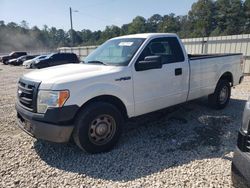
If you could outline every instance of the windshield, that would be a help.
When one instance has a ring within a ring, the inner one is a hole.
[[[124,66],[128,65],[130,61],[145,39],[139,38],[123,38],[121,39],[116,39],[110,40],[106,42],[99,47],[89,55],[85,58],[84,63],[88,63],[109,65]]]
[[[54,53],[50,53],[52,54],[47,55],[46,58],[50,58],[54,55],[56,54]]]
[[[33,59],[41,59],[47,57],[46,55],[42,55],[40,56],[39,56]]]

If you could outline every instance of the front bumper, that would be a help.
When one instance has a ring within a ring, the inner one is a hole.
[[[250,187],[250,153],[248,152],[243,152],[237,147],[234,153],[234,155],[232,165],[232,175],[231,173],[233,183],[235,187],[245,188]]]
[[[42,114],[34,113],[27,110],[23,108],[17,103],[16,105],[17,115],[17,121],[18,125],[20,128],[31,136],[35,137],[35,138],[49,141],[53,142],[62,143],[67,142],[69,141],[74,127],[73,120],[69,121],[68,117],[69,117],[74,116],[72,112],[76,113],[76,111],[75,107],[71,107],[72,110],[70,115],[67,116],[68,118],[66,120],[65,117],[66,113],[70,109],[66,108],[66,110],[60,109],[62,110],[55,109],[54,113],[53,114],[53,110],[48,111],[48,113]],[[61,121],[64,120],[66,121]]]
[[[69,141],[73,130],[73,126],[61,126],[50,124],[32,120],[27,120],[23,118],[22,117],[19,113],[18,115],[18,126],[25,132],[31,136],[36,138],[53,142],[62,143],[67,142]]]

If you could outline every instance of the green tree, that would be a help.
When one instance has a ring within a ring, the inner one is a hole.
[[[128,34],[131,34],[142,33],[146,32],[146,20],[145,18],[141,16],[138,16],[134,18],[132,22],[132,24],[131,22],[128,26]]]
[[[214,24],[213,13],[214,15],[214,5],[212,0],[198,0],[197,2],[193,4],[191,9],[188,14],[190,22],[192,26],[192,30],[191,32],[194,37],[203,36],[203,37],[208,36],[209,36],[212,30],[213,30]]]
[[[158,26],[158,30],[157,30],[158,32],[171,33],[177,33],[180,29],[180,17],[175,17],[175,14],[171,13],[171,14],[163,16],[162,22],[160,22]]]
[[[82,45],[88,45],[88,43],[92,38],[92,34],[91,30],[87,29],[85,29],[80,32],[82,40]]]
[[[22,20],[20,24],[20,28],[21,27],[28,30],[29,28],[29,27],[28,23],[24,20]]]
[[[121,34],[124,35],[128,33],[129,24],[124,24],[123,26],[122,24],[121,30]]]
[[[119,36],[121,33],[121,29],[117,26],[114,25],[110,26],[106,26],[105,30],[101,33],[101,41],[99,42],[103,42],[111,38]]]
[[[180,24],[180,27],[178,32],[177,32],[180,37],[183,38],[187,38],[191,36],[190,34],[192,30],[192,28],[193,28],[191,23],[190,20],[189,20],[187,15],[185,16],[180,16],[179,20]]]
[[[163,21],[163,17],[162,16],[158,14],[154,14],[154,15],[149,18],[148,17],[147,24],[147,31],[150,32],[156,32],[158,31],[158,27],[161,22]]]
[[[250,31],[250,0],[246,0],[244,3],[244,12],[245,22],[244,29],[244,33],[248,33],[249,35]]]
[[[243,4],[241,0],[229,0],[231,1],[225,0],[217,0],[215,3],[215,7],[216,11],[215,13],[216,27],[212,34],[213,35],[225,35],[240,34],[243,32],[244,28],[244,24],[245,20]]]
[[[244,15],[244,11],[243,4],[241,0],[231,0],[231,5],[228,9],[228,18],[226,22],[227,26],[226,34],[228,35],[235,34],[241,34],[243,32],[244,26],[244,22],[245,20]]]
[[[0,20],[0,27],[1,27],[5,26],[5,22],[2,20]]]

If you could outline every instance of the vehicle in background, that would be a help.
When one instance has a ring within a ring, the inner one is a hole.
[[[113,148],[121,135],[124,120],[162,109],[202,97],[208,96],[209,105],[215,109],[224,109],[230,101],[231,88],[241,83],[243,78],[242,67],[244,62],[242,54],[224,54],[188,55],[182,42],[176,34],[160,33],[152,33],[150,34],[139,34],[119,37],[108,40],[85,58],[84,63],[63,65],[30,72],[21,77],[18,84],[16,109],[19,127],[29,134],[37,138],[55,142],[67,142],[72,138],[81,149],[91,153],[105,152]]]
[[[37,61],[41,59],[43,59],[47,57],[47,55],[41,55],[39,56],[38,56],[32,59],[24,61],[23,64],[24,67],[25,65],[25,68],[31,68],[31,65]]]
[[[80,62],[76,54],[72,53],[54,53],[52,54],[47,56],[46,58],[40,59],[35,62],[31,64],[31,68],[37,68],[39,69],[54,66],[66,64],[73,63],[78,63]]]
[[[231,175],[233,183],[235,187],[245,188],[250,187],[250,96],[247,102],[246,102],[244,111],[243,113],[242,124],[238,134],[237,146],[234,152],[234,155],[232,163],[232,168]]]
[[[15,59],[28,54],[26,53],[28,52],[14,51],[16,52],[12,52],[8,55],[2,56],[1,55],[0,60],[3,64],[7,64],[7,62],[11,59]]]
[[[7,63],[7,64],[12,65],[18,66],[23,64],[24,61],[32,59],[38,56],[39,55],[25,55],[23,56],[22,56],[18,58],[9,60]]]

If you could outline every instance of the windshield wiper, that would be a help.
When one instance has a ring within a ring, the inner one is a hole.
[[[109,65],[101,61],[89,61],[85,63],[90,64],[92,64],[90,63],[96,64]]]

